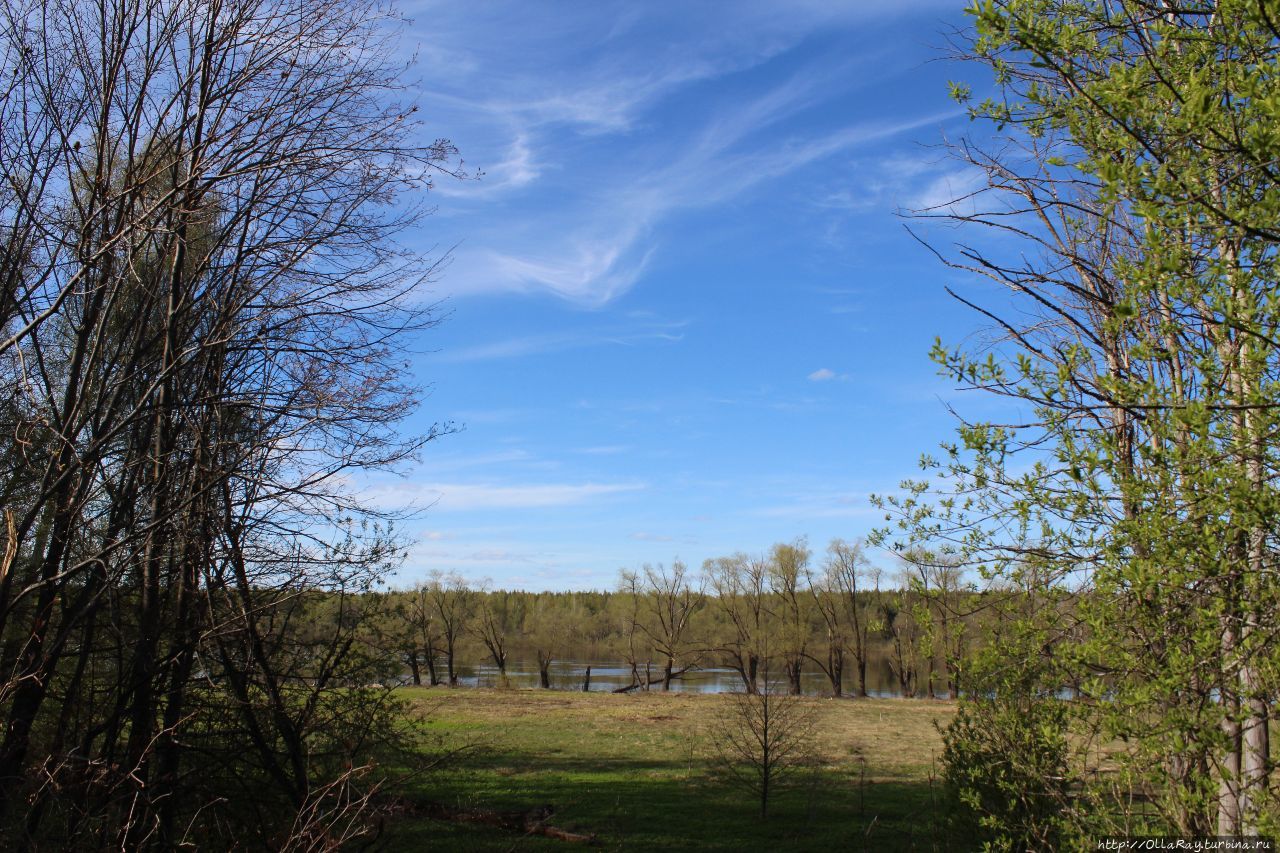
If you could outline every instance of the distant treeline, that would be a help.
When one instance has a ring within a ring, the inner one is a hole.
[[[549,688],[552,663],[570,658],[624,661],[632,673],[631,688],[667,688],[685,673],[706,666],[728,667],[739,674],[744,691],[756,691],[765,680],[783,682],[790,693],[800,693],[802,673],[821,672],[833,695],[867,695],[868,660],[886,660],[902,696],[957,696],[962,686],[962,662],[981,629],[982,595],[966,588],[954,566],[914,565],[890,582],[865,559],[861,544],[834,540],[819,561],[802,540],[776,545],[758,558],[741,554],[706,561],[698,574],[679,562],[623,572],[615,591],[540,592],[493,590],[453,572],[436,571],[408,590],[368,594],[341,606],[362,608],[361,631],[364,641],[418,685],[457,685],[462,662],[492,664],[504,679],[510,660],[537,660],[541,686]]]

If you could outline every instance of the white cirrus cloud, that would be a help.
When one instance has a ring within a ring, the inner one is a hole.
[[[925,114],[929,107],[907,107],[882,120],[870,121],[863,106],[883,77],[910,72],[890,43],[862,36],[868,24],[904,19],[950,5],[944,0],[799,0],[787,4],[758,0],[721,4],[637,4],[623,0],[602,0],[567,13],[555,3],[504,0],[470,5],[410,0],[407,12],[419,20],[424,85],[419,94],[433,129],[451,136],[469,163],[486,173],[481,181],[435,183],[448,229],[433,230],[431,237],[458,248],[443,289],[457,295],[508,293],[549,294],[579,306],[601,308],[634,287],[679,236],[669,233],[671,221],[685,212],[738,202],[750,191],[773,188],[808,167],[839,165],[856,152],[874,152],[890,139],[961,114]],[[849,50],[806,50],[816,39],[843,31]],[[835,191],[826,202],[837,207],[859,206],[861,196]],[[754,72],[785,56],[789,77]]]
[[[657,534],[646,532],[635,532],[630,535],[630,538],[637,541],[666,543],[675,541],[673,536]]]
[[[966,166],[948,171],[931,179],[908,200],[908,209],[921,214],[937,214],[963,216],[972,215],[976,208],[975,197],[987,187],[987,175],[982,169]]]
[[[438,180],[433,182],[433,191],[439,195],[457,197],[474,197],[489,196],[525,187],[537,180],[543,167],[536,159],[530,144],[529,136],[525,133],[517,133],[509,145],[505,157],[498,162],[489,165],[481,164],[480,168],[482,172],[479,179],[456,182]]]
[[[689,324],[684,321],[632,323],[623,326],[604,326],[575,332],[513,337],[445,351],[436,356],[438,361],[459,363],[523,357],[543,353],[598,346],[632,346],[655,343],[675,343],[683,339],[683,329]]]
[[[605,483],[496,484],[490,483],[407,483],[378,486],[366,492],[365,497],[376,505],[385,508],[428,508],[433,512],[442,512],[499,509],[527,509],[576,505],[599,499],[643,490],[647,485],[639,482]]]
[[[842,492],[833,492],[825,494],[809,494],[793,496],[791,501],[757,509],[755,513],[763,517],[808,519],[825,518],[867,518],[880,517],[880,511],[871,506],[865,494]]]

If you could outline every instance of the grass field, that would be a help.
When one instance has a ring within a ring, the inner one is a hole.
[[[761,821],[755,797],[726,779],[708,743],[716,716],[725,710],[728,696],[646,693],[631,695],[514,690],[406,689],[426,731],[451,748],[471,745],[449,767],[428,772],[411,784],[410,797],[462,808],[525,810],[549,803],[556,811],[550,823],[567,830],[596,835],[603,850],[805,851],[965,849],[945,837],[941,823],[941,789],[936,777],[942,744],[934,722],[946,723],[954,709],[950,703],[916,700],[855,700],[805,699],[817,716],[813,769],[798,774],[792,786],[772,798],[768,821]],[[582,846],[478,825],[402,817],[389,826],[391,849],[482,851],[569,849]]]

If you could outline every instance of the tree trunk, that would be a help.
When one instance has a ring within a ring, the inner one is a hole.
[[[760,811],[760,817],[762,821],[767,819],[768,796],[769,798],[772,766],[767,741],[764,745],[763,758],[761,766]]]
[[[1246,657],[1240,671],[1240,688],[1245,714],[1242,733],[1240,807],[1241,830],[1243,835],[1254,836],[1259,834],[1259,810],[1266,798],[1271,769],[1269,733],[1270,727],[1269,696],[1274,695],[1263,682],[1255,659],[1252,655]],[[1262,462],[1265,451],[1255,413],[1245,413],[1245,419],[1252,446],[1247,468],[1251,486],[1255,494],[1261,494],[1266,486]],[[1266,573],[1266,529],[1255,523],[1249,531],[1249,577],[1260,584]],[[1241,645],[1247,650],[1252,649],[1251,639],[1261,626],[1254,605],[1242,609],[1245,614],[1241,631]],[[1252,600],[1246,591],[1245,601]]]
[[[61,563],[67,525],[59,528],[42,562],[41,577],[43,584],[36,603],[32,629],[26,639],[19,664],[21,674],[16,683],[3,742],[0,746],[0,817],[4,817],[8,809],[14,805],[13,796],[19,790],[23,764],[30,744],[30,736],[36,717],[45,698],[48,681],[48,662],[53,656],[43,647],[52,620],[56,595],[52,581],[55,567]]]
[[[437,686],[441,683],[437,669],[434,648],[428,648],[426,658],[426,664],[428,672],[428,679],[430,686]]]
[[[621,687],[615,688],[612,692],[620,694],[628,693],[634,690],[641,689],[648,690],[651,685],[660,683],[661,679],[648,678],[643,681],[633,681],[632,684]],[[672,673],[671,677],[673,681],[681,677],[690,670],[690,667],[686,667]]]
[[[408,655],[408,661],[411,671],[411,675],[414,686],[422,686],[421,669],[416,651],[411,650]]]
[[[591,666],[588,665],[585,670],[584,677],[582,684],[582,692],[589,692],[590,688],[591,674]]]
[[[1220,758],[1217,831],[1220,836],[1238,836],[1242,834],[1244,816],[1241,809],[1244,741],[1241,720],[1240,673],[1230,671],[1239,653],[1238,615],[1241,611],[1241,580],[1231,578],[1225,585],[1226,606],[1221,617],[1220,654],[1224,669],[1222,675],[1221,698],[1225,711],[1221,724],[1226,751]],[[1243,562],[1246,557],[1244,542],[1232,543],[1233,556]]]
[[[802,667],[802,661],[798,658],[790,658],[785,665],[785,668],[788,681],[790,695],[797,696],[802,695],[802,683],[801,679]]]
[[[1240,835],[1254,836],[1259,833],[1259,812],[1265,800],[1271,766],[1269,735],[1270,715],[1265,690],[1254,662],[1250,659],[1241,667],[1240,678],[1245,722],[1241,728],[1239,806],[1238,814]],[[1255,626],[1246,623],[1242,638],[1247,641]]]

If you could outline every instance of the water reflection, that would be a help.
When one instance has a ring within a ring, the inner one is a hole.
[[[552,689],[581,691],[586,671],[590,666],[590,692],[609,692],[633,683],[630,666],[620,661],[580,660],[554,661],[549,672]],[[718,693],[743,690],[743,681],[735,670],[725,667],[708,666],[691,671],[672,682],[672,691],[698,693]],[[868,662],[867,691],[870,696],[893,699],[902,695],[887,660],[872,660]],[[536,688],[540,683],[536,660],[513,660],[508,662],[507,671],[508,686],[519,688]],[[498,669],[492,665],[458,666],[460,684],[469,687],[500,687]],[[807,695],[831,695],[831,685],[825,674],[815,667],[801,674],[802,690]],[[857,674],[851,670],[845,673],[843,689],[846,695],[857,695]],[[659,681],[650,690],[660,690],[661,667],[655,666],[649,670],[649,677]],[[645,678],[645,669],[640,667],[641,679]]]

